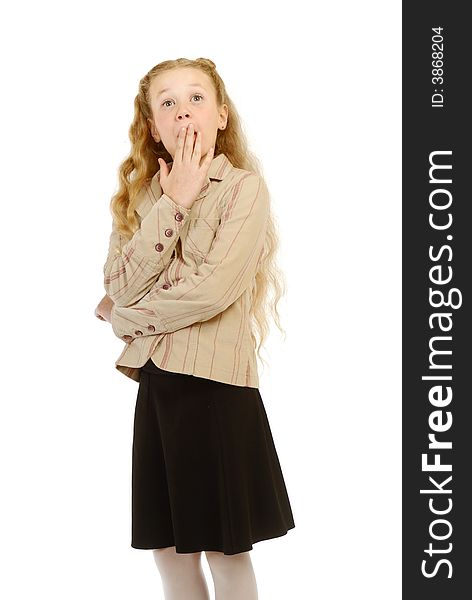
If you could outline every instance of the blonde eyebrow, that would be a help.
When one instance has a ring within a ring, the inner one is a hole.
[[[156,98],[158,98],[164,93],[170,90],[172,88],[165,88],[161,90],[160,90],[157,95]],[[206,91],[204,87],[201,84],[197,83],[196,83],[189,84],[189,87],[199,87]]]

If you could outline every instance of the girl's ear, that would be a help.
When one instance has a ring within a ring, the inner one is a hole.
[[[154,138],[156,142],[159,142],[160,141],[160,137],[155,127],[155,126],[154,122],[150,119],[148,118],[147,120],[149,125],[152,137]]]
[[[227,125],[228,115],[228,108],[226,104],[223,104],[221,108],[220,115],[221,129],[225,129]]]

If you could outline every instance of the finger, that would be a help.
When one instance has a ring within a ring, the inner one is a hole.
[[[201,167],[206,173],[212,160],[213,159],[214,147],[211,147],[205,155],[201,163],[200,167]]]
[[[178,162],[182,162],[182,161],[184,157],[184,152],[186,137],[186,127],[182,127],[179,135],[178,152],[177,151],[178,158]]]
[[[159,183],[165,183],[168,174],[167,171],[167,165],[163,159],[159,158],[158,160],[160,169],[159,174]]]
[[[185,139],[185,135],[186,129],[182,126],[179,133],[176,152],[174,158],[174,162],[178,162],[176,163],[182,162],[183,158],[183,152]]]
[[[198,165],[200,163],[201,155],[201,131],[198,131],[196,136],[195,139],[195,143],[192,158]]]
[[[214,146],[212,146],[207,153],[206,157],[206,161],[209,162],[211,162],[213,158],[214,152]]]
[[[184,158],[188,158],[191,159],[192,155],[193,148],[194,142],[194,129],[192,125],[190,123],[186,129],[186,139],[184,151]]]

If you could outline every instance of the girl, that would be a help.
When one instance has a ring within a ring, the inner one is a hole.
[[[201,554],[204,550],[211,571],[217,600],[257,599],[257,588],[249,552],[255,542],[285,535],[295,525],[284,480],[261,395],[255,353],[256,331],[260,337],[258,352],[267,333],[265,302],[269,282],[276,292],[271,310],[280,329],[276,305],[281,295],[280,274],[273,260],[278,241],[271,213],[268,190],[248,150],[238,115],[212,60],[180,58],[159,63],[142,78],[135,101],[135,118],[130,128],[131,152],[119,169],[120,188],[111,201],[113,222],[104,274],[105,296],[94,311],[98,318],[109,321],[116,336],[127,342],[115,368],[139,383],[135,410],[132,461],[132,548],[152,549],[162,580],[166,599],[208,600],[209,595],[201,565]]]

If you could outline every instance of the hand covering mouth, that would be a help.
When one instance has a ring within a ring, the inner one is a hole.
[[[198,132],[198,131],[194,129],[194,136],[196,136]],[[177,133],[177,137],[179,137],[180,133],[180,129]],[[186,128],[187,130],[188,133],[188,128]],[[194,127],[195,129],[195,126]]]

